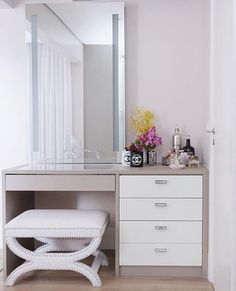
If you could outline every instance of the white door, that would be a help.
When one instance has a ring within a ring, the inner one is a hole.
[[[235,247],[236,243],[235,234],[236,209],[235,194],[234,190],[236,182],[236,178],[235,171],[233,166],[236,162],[235,155],[235,138],[236,128],[235,117],[236,113],[235,98],[234,61],[235,56],[234,47],[234,35],[235,31],[234,8],[234,0],[211,0],[211,47],[210,51],[211,67],[210,73],[211,77],[210,119],[209,130],[215,129],[215,133],[209,133],[210,153],[210,223],[209,266],[209,278],[213,283],[216,291],[236,291],[235,280]]]

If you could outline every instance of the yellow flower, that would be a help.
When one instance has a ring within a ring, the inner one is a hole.
[[[136,130],[137,134],[141,134],[147,132],[147,130],[153,126],[154,116],[152,112],[144,109],[142,108],[135,108],[135,109],[132,113],[130,118],[131,124],[135,130]]]

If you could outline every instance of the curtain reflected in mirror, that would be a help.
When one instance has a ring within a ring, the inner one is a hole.
[[[124,10],[123,3],[93,3],[84,1],[79,3],[57,4],[26,4],[26,16],[27,22],[26,41],[28,57],[28,89],[29,119],[30,123],[29,130],[29,162],[58,163],[119,163],[124,142]]]

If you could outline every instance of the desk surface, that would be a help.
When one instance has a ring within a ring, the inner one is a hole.
[[[153,166],[146,166],[138,168],[123,166],[119,164],[113,165],[115,164],[43,164],[37,163],[39,164],[27,164],[4,170],[2,174],[13,175],[21,175],[26,174],[40,175],[44,174],[51,175],[66,175],[81,174],[88,175],[86,174],[95,175],[100,175],[104,174],[109,175],[109,174],[130,175],[168,175],[200,175],[208,173],[208,169],[202,165],[198,168],[188,168],[175,170],[171,169],[167,166],[164,166],[160,164]]]

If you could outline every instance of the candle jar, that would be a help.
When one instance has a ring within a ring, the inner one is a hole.
[[[130,166],[131,154],[131,152],[126,150],[123,150],[122,153],[122,165],[125,166]]]
[[[131,155],[130,164],[131,167],[143,167],[143,152],[141,151],[131,151]]]

